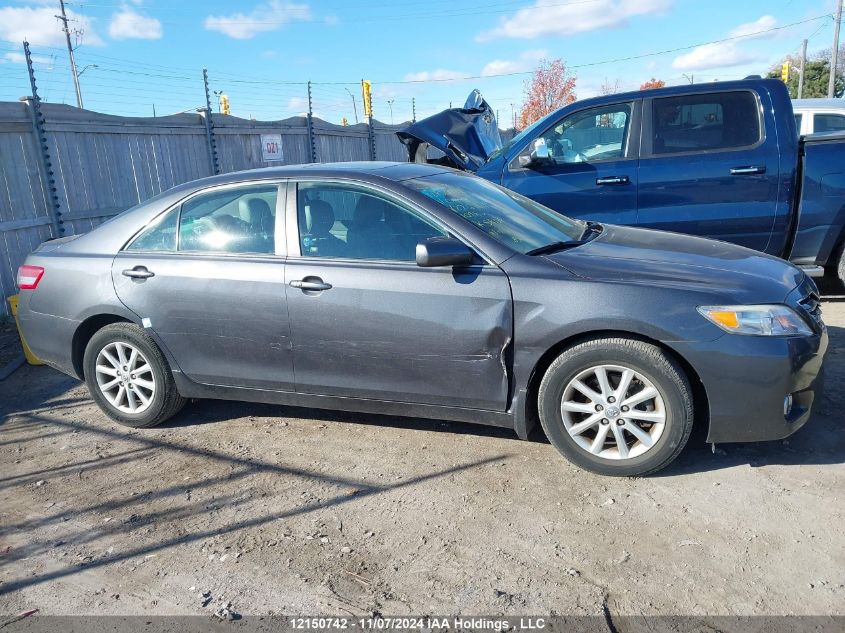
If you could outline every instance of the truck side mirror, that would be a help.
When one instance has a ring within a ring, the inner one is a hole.
[[[529,168],[549,164],[551,161],[549,150],[544,138],[539,138],[534,140],[528,153],[519,156],[519,162],[520,166]]]

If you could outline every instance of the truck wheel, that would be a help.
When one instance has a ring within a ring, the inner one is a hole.
[[[137,325],[129,323],[116,323],[104,327],[94,334],[86,347],[83,364],[86,383],[93,398],[102,411],[117,422],[130,427],[145,428],[160,424],[177,413],[187,402],[178,393],[167,361],[153,340]]]
[[[839,249],[836,271],[838,280],[841,287],[845,287],[845,242]]]
[[[657,346],[636,340],[623,338],[597,338],[576,345],[564,351],[549,367],[541,382],[538,395],[538,410],[542,426],[551,443],[566,457],[581,468],[604,475],[633,476],[653,473],[667,466],[679,455],[689,439],[693,424],[693,396],[687,377],[677,362]]]

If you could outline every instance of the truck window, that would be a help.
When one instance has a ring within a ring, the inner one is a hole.
[[[697,151],[734,149],[755,145],[761,139],[761,127],[759,110],[756,98],[751,91],[733,91],[653,99],[652,106],[652,153],[659,155]]]
[[[814,133],[822,132],[841,131],[845,130],[845,115],[839,114],[828,114],[818,113],[814,115]]]
[[[541,135],[549,149],[550,157],[556,164],[585,162],[592,163],[604,160],[624,158],[631,112],[631,103],[625,103],[608,106],[602,106],[574,113],[554,125]]]

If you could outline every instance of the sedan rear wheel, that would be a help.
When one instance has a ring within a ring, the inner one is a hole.
[[[583,468],[605,475],[642,475],[656,472],[673,461],[685,446],[691,432],[693,420],[692,394],[687,377],[678,363],[661,348],[643,341],[621,338],[598,338],[578,344],[566,350],[551,364],[541,383],[538,395],[538,409],[543,427],[552,444],[569,459]]]
[[[113,407],[125,413],[140,414],[147,410],[155,398],[157,387],[151,364],[139,349],[128,343],[119,340],[102,347],[96,359],[96,378],[99,389],[103,396]]]
[[[85,377],[90,393],[100,408],[114,420],[131,427],[152,427],[175,415],[185,403],[185,399],[179,395],[169,366],[161,351],[147,333],[137,325],[126,323],[116,323],[107,326],[96,332],[87,345],[83,362]]]

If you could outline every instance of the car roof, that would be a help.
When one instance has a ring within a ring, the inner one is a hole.
[[[307,177],[330,178],[347,178],[374,183],[389,181],[399,181],[428,176],[455,170],[446,167],[417,163],[378,161],[360,161],[354,162],[317,163],[260,168],[230,172],[181,183],[145,202],[154,202],[161,199],[183,196],[186,192],[198,191],[208,187],[254,181]]]
[[[792,99],[793,109],[812,110],[822,109],[827,110],[831,109],[836,110],[845,110],[845,99],[839,98],[832,98],[828,99]]]
[[[235,182],[248,178],[267,179],[271,178],[322,177],[359,177],[363,175],[375,176],[392,180],[402,180],[428,176],[450,170],[444,167],[418,163],[378,161],[358,161],[352,162],[318,163],[261,168],[228,173],[211,178],[218,179],[222,182],[228,181]]]

